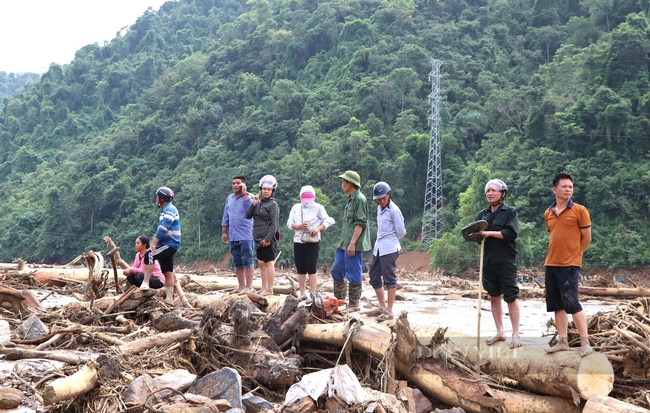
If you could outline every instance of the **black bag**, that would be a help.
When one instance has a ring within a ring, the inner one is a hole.
[[[281,234],[279,230],[276,230],[275,234],[275,238],[278,242],[280,240],[281,236]]]

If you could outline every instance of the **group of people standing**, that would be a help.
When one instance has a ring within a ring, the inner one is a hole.
[[[589,341],[586,316],[578,300],[578,286],[583,253],[591,242],[591,222],[588,209],[572,200],[574,179],[569,173],[559,173],[554,178],[551,185],[556,200],[543,214],[550,237],[546,260],[546,304],[548,312],[554,312],[559,338],[557,344],[547,351],[551,353],[568,350],[568,315],[571,314],[581,340],[581,355],[585,356],[593,351]],[[222,242],[229,246],[238,282],[236,293],[252,291],[254,268],[253,253],[255,249],[260,269],[262,285],[260,295],[273,294],[279,227],[280,210],[274,196],[278,183],[273,175],[265,175],[259,182],[260,195],[247,192],[246,177],[239,175],[232,178],[232,192],[226,199],[222,221]],[[502,298],[507,304],[512,327],[511,349],[520,347],[516,246],[519,229],[516,208],[504,204],[508,194],[508,186],[500,179],[492,179],[486,183],[484,191],[489,206],[477,214],[476,221],[486,221],[487,227],[469,235],[468,239],[483,243],[484,252],[483,271],[483,287],[490,297],[491,309],[497,330],[495,336],[487,340],[488,346],[506,340],[501,303]],[[335,298],[347,302],[347,311],[357,311],[362,293],[363,253],[371,248],[368,225],[369,209],[367,200],[361,191],[361,178],[356,171],[347,171],[340,175],[342,189],[348,196],[344,210],[340,241],[336,249],[331,273]],[[161,209],[156,235],[151,243],[145,234],[135,240],[136,255],[132,267],[124,271],[128,281],[142,290],[166,287],[166,302],[173,304],[174,288],[182,292],[173,272],[173,258],[181,243],[181,230],[179,214],[172,202],[175,194],[169,187],[161,187],[156,192],[156,205]],[[378,298],[382,312],[377,321],[392,320],[397,280],[395,275],[396,263],[401,248],[399,240],[406,234],[403,216],[398,206],[391,200],[392,190],[386,182],[378,182],[373,189],[373,198],[377,203],[377,237],[369,270],[370,282]],[[295,263],[299,278],[300,299],[309,300],[316,294],[317,282],[316,270],[320,247],[321,233],[335,223],[322,205],[315,202],[316,192],[312,186],[306,185],[299,191],[300,202],[291,208],[286,226],[295,232],[293,238]]]
[[[277,203],[273,197],[277,188],[277,180],[271,175],[264,176],[259,183],[260,195],[253,195],[247,192],[246,177],[238,175],[232,181],[233,192],[226,199],[222,221],[222,242],[229,245],[233,263],[238,281],[237,293],[252,291],[254,263],[252,254],[255,249],[261,273],[262,287],[258,294],[272,294],[275,275],[274,262],[277,255],[277,247],[280,211]],[[361,182],[359,174],[353,171],[347,171],[340,176],[342,189],[348,196],[343,216],[341,239],[336,250],[331,272],[335,298],[345,301],[347,296],[347,311],[358,311],[362,288],[362,278],[363,252],[371,249],[368,221],[369,217],[367,200],[360,190]],[[402,212],[390,199],[392,193],[387,183],[379,182],[373,189],[373,197],[378,203],[377,219],[378,231],[370,272],[371,284],[379,297],[382,314],[378,319],[385,320],[393,317],[392,310],[396,290],[395,264],[400,248],[399,239],[406,234]],[[317,285],[317,265],[320,249],[321,233],[335,223],[322,205],[316,202],[316,192],[310,184],[302,187],[299,194],[300,202],[292,206],[286,225],[293,231],[294,258],[299,282],[299,298],[309,302],[316,293]],[[384,297],[384,286],[388,291],[388,301]]]
[[[558,173],[552,181],[552,188],[556,201],[544,211],[544,217],[547,231],[551,234],[545,264],[545,286],[547,311],[554,313],[556,326],[559,338],[557,344],[546,351],[550,353],[569,350],[567,335],[568,331],[568,315],[571,314],[581,340],[580,355],[585,356],[593,351],[589,341],[586,316],[578,300],[579,271],[582,264],[583,253],[591,242],[591,222],[588,209],[572,201],[574,177],[567,173]],[[518,235],[518,217],[515,208],[504,203],[508,193],[508,186],[500,179],[491,179],[485,186],[485,192],[489,207],[478,212],[476,221],[485,220],[488,227],[469,236],[475,241],[482,242],[484,250],[483,267],[483,287],[490,297],[491,309],[497,330],[495,336],[487,340],[488,346],[500,341],[506,341],[501,304],[501,298],[507,303],[512,327],[512,336],[510,348],[516,348],[521,346],[519,331],[520,309],[517,301],[519,290],[517,283],[516,248],[516,239]]]

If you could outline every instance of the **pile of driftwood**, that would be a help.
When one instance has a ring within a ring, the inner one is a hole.
[[[155,290],[142,292],[127,288],[118,270],[121,258],[112,246],[113,271],[103,268],[97,255],[85,254],[86,268],[55,269],[22,267],[8,270],[0,294],[0,311],[14,330],[20,326],[31,311],[49,327],[49,333],[35,339],[14,338],[0,349],[6,360],[41,358],[63,361],[67,366],[53,375],[36,379],[13,374],[19,386],[56,412],[123,411],[128,408],[121,395],[132,380],[144,373],[160,374],[173,369],[184,369],[199,377],[226,366],[237,370],[243,379],[243,389],[279,403],[285,391],[305,373],[344,363],[351,367],[363,385],[391,394],[405,393],[404,379],[433,399],[469,412],[615,412],[649,406],[647,363],[649,353],[650,317],[646,299],[623,303],[615,313],[590,317],[589,326],[597,353],[583,358],[576,352],[548,354],[542,349],[525,347],[511,351],[505,344],[476,347],[476,341],[445,337],[445,330],[413,332],[405,312],[388,326],[375,323],[363,317],[337,317],[337,323],[316,319],[294,296],[294,282],[275,289],[277,296],[241,295],[214,293],[236,287],[236,281],[207,276],[179,276],[192,308],[169,307]],[[80,301],[44,312],[31,290],[46,284],[49,290],[76,297]],[[625,402],[606,397],[611,391]],[[570,330],[570,340],[574,340],[577,332]],[[298,411],[287,405],[285,412]],[[406,395],[403,403],[412,404]]]

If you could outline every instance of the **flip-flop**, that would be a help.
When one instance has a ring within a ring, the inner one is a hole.
[[[389,320],[392,320],[394,315],[386,311],[385,311],[375,319],[378,322]]]

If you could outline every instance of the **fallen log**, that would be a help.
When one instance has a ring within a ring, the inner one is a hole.
[[[44,406],[48,406],[61,401],[68,400],[87,393],[95,387],[97,383],[97,371],[92,361],[85,364],[79,371],[68,377],[57,379],[45,385],[42,398]]]
[[[578,293],[583,295],[602,296],[630,297],[646,297],[650,296],[650,289],[646,289],[641,287],[633,288],[624,288],[602,287],[591,287],[579,286]]]
[[[131,342],[117,347],[117,350],[126,355],[130,355],[142,353],[152,348],[178,342],[182,342],[192,337],[194,331],[190,329],[185,329],[177,331],[161,333]]]
[[[524,346],[516,349],[510,349],[506,342],[500,342],[488,347],[483,341],[479,350],[482,363],[481,369],[487,373],[501,373],[517,381],[522,388],[539,393],[547,395],[573,399],[579,403],[580,399],[587,400],[596,395],[608,395],[613,388],[614,378],[614,369],[605,354],[595,352],[585,357],[581,357],[578,351],[566,351],[549,354],[544,349]],[[461,355],[468,363],[477,359],[477,348],[471,339],[454,338],[449,353]]]
[[[199,284],[204,285],[211,291],[226,290],[235,290],[238,286],[237,279],[233,277],[210,276],[206,275],[191,275],[191,280]],[[296,290],[295,286],[285,285],[274,285],[273,290],[275,294],[293,294]],[[253,288],[258,290],[261,289],[261,281],[254,280],[253,284]]]
[[[94,359],[96,355],[70,351],[63,351],[59,350],[55,351],[43,351],[18,348],[12,348],[0,347],[0,354],[5,355],[7,360],[15,360],[39,358],[58,361],[73,365],[82,364]]]
[[[459,407],[469,412],[484,413],[490,408],[497,411],[501,410],[510,413],[527,413],[533,411],[537,413],[580,413],[580,408],[567,399],[517,392],[495,390],[483,383],[476,382],[468,375],[463,375],[438,363],[429,362],[429,368],[418,366],[411,360],[404,361],[397,356],[394,361],[397,370],[430,396],[449,405]],[[391,341],[391,334],[387,327],[372,324],[361,326],[350,339],[353,349],[363,352],[381,360],[387,352]],[[344,336],[345,324],[308,324],[301,334],[301,342],[313,342],[333,345],[341,347],[345,345],[346,337]],[[410,353],[415,348],[404,346],[403,352]]]
[[[582,412],[583,413],[650,413],[650,410],[645,409],[613,398],[601,395],[593,395],[586,403]]]

